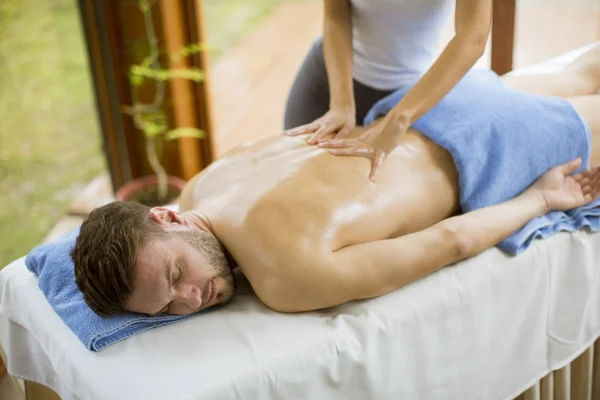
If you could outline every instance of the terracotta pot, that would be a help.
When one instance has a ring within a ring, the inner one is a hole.
[[[158,184],[158,177],[155,175],[151,175],[135,179],[127,183],[118,189],[115,195],[117,201],[129,201],[133,198],[135,198],[137,193],[145,191],[149,188],[154,187]],[[172,176],[168,176],[167,183],[169,188],[174,189],[181,193],[187,182],[179,177]],[[179,196],[178,196],[168,204],[173,204],[178,200]]]

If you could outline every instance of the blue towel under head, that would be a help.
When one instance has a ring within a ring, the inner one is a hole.
[[[104,319],[93,312],[85,302],[75,282],[74,267],[70,254],[79,233],[79,228],[56,241],[38,246],[30,252],[26,258],[25,263],[28,269],[39,277],[38,284],[52,308],[88,349],[92,351],[98,351],[108,346],[138,333],[160,326],[170,324],[190,316],[167,315],[155,317],[151,317],[133,313],[123,313],[111,318]]]
[[[561,98],[529,94],[507,87],[496,74],[488,70],[478,69],[469,72],[443,100],[414,123],[413,127],[450,153],[458,170],[460,203],[462,210],[466,212],[506,201],[521,193],[550,168],[579,157],[583,160],[580,172],[589,168],[590,148],[590,130],[569,102]],[[589,205],[567,212],[553,212],[533,220],[520,230],[499,244],[499,248],[514,255],[524,251],[536,237],[545,238],[559,231],[573,231],[585,226],[594,231],[600,230],[600,199]],[[410,88],[400,89],[376,103],[365,117],[364,124],[368,125],[378,117],[387,114],[402,98]]]

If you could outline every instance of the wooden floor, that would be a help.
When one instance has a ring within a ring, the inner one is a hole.
[[[310,2],[286,3],[278,9],[252,34],[247,37],[231,52],[223,56],[211,70],[209,75],[218,154],[243,142],[262,138],[279,133],[283,125],[283,111],[288,90],[307,50],[320,32],[322,16],[321,1]],[[207,39],[210,43],[210,31]]]
[[[321,0],[285,3],[261,24],[259,29],[246,37],[239,45],[210,68],[209,79],[211,89],[218,154],[244,142],[282,133],[285,100],[296,72],[312,42],[320,34],[322,17]],[[520,67],[541,61],[593,42],[600,40],[600,2],[596,0],[520,0],[517,5],[515,67]],[[46,240],[50,240],[72,229],[82,222],[84,216],[94,208],[113,200],[108,175],[103,175],[89,184],[87,188],[73,200],[68,215],[63,218],[48,235]],[[0,400],[16,400],[19,392],[14,388],[6,375],[0,379]],[[489,66],[489,49],[479,62],[478,66]],[[442,45],[450,39],[453,33],[453,25],[449,24]]]

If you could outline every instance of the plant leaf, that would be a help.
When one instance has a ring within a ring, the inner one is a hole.
[[[209,46],[203,43],[191,43],[186,46],[182,47],[178,52],[172,53],[170,57],[174,61],[179,62],[183,58],[195,54],[200,53],[210,48]]]
[[[157,136],[163,133],[167,129],[166,125],[162,124],[158,124],[147,120],[144,120],[143,126],[143,130],[146,135],[152,137]]]
[[[201,69],[195,68],[190,68],[186,69],[170,69],[171,75],[174,78],[182,78],[191,80],[197,82],[201,82],[204,78],[204,73]]]
[[[183,137],[192,137],[200,139],[204,138],[205,134],[202,130],[195,128],[183,127],[185,128],[176,128],[168,131],[165,134],[167,140],[172,140],[177,139]]]
[[[140,87],[143,83],[144,81],[144,77],[139,75],[134,74],[130,74],[130,78],[129,78],[131,85],[135,87]]]

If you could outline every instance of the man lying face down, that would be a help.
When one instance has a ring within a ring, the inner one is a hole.
[[[114,202],[93,211],[83,224],[72,255],[77,283],[88,305],[100,316],[110,316],[124,310],[151,315],[193,313],[228,301],[236,291],[232,268],[239,266],[260,299],[269,307],[280,312],[297,312],[325,308],[353,300],[380,296],[427,275],[445,266],[475,255],[499,243],[532,219],[553,210],[568,210],[591,202],[600,192],[600,173],[595,169],[569,176],[580,167],[581,160],[544,168],[549,171],[539,179],[527,182],[528,188],[508,201],[460,214],[458,170],[450,153],[413,128],[394,141],[394,150],[388,155],[375,181],[369,179],[371,163],[363,157],[338,157],[329,152],[353,155],[352,151],[331,150],[353,141],[308,146],[305,136],[280,136],[234,148],[191,180],[180,197],[180,212],[158,207],[152,209],[135,203]],[[505,85],[533,92],[566,97],[565,105],[586,122],[592,132],[591,163],[600,162],[600,96],[573,97],[597,92],[600,80],[600,52],[595,48],[556,77],[503,77]],[[511,114],[502,114],[501,119],[511,119]],[[584,131],[564,135],[586,135]],[[358,136],[363,128],[352,133]]]

